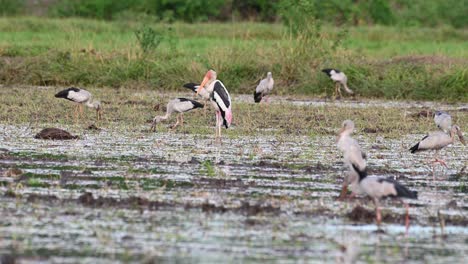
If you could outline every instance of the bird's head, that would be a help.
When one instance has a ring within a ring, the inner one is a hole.
[[[203,80],[200,86],[197,90],[197,94],[199,94],[200,91],[205,88],[205,85],[209,84],[215,80],[216,80],[217,76],[217,74],[214,70],[210,69],[205,75]]]
[[[337,135],[339,139],[342,135],[347,134],[349,134],[348,135],[353,133],[355,126],[353,121],[349,120],[345,120],[344,122],[343,120],[342,126]]]
[[[271,78],[272,77],[272,73],[270,72],[268,72],[267,75],[268,78]]]

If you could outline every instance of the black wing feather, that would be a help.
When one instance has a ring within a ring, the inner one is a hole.
[[[203,108],[204,106],[205,105],[197,101],[185,98],[176,98],[181,102],[190,101],[193,105],[194,106],[193,109],[198,108]]]
[[[358,174],[360,179],[360,181],[367,177],[367,169],[365,168],[362,170],[361,170],[356,166],[358,165],[353,164],[352,165],[354,169]]]
[[[79,88],[71,87],[69,88],[68,88],[59,92],[56,94],[55,95],[56,98],[64,98],[68,100],[72,101],[74,101],[70,99],[69,100],[68,95],[70,91],[76,92],[79,92],[80,90]]]
[[[262,97],[262,93],[257,93],[255,90],[254,93],[254,99],[255,103],[259,103],[261,101]]]
[[[187,83],[182,86],[184,87],[190,89],[194,92],[196,92],[197,88],[200,85],[196,83]]]
[[[394,187],[397,193],[397,197],[401,197],[413,199],[417,199],[417,191],[412,191],[410,190],[406,187],[395,180],[391,178],[382,178],[377,181],[379,182],[386,182],[391,183]]]
[[[422,140],[426,139],[429,135],[427,135],[423,138],[422,138],[420,142],[419,142],[409,149],[411,152],[411,153],[415,153],[415,152],[419,151],[419,145]]]
[[[216,81],[214,87],[214,92],[218,93],[221,98],[223,101],[224,105],[228,108],[230,107],[229,96],[226,89],[225,88],[219,81]]]

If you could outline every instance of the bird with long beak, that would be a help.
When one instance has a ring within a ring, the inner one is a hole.
[[[55,98],[63,98],[76,103],[75,115],[75,119],[78,119],[78,115],[83,116],[83,104],[88,107],[96,109],[96,117],[98,121],[102,119],[102,107],[100,102],[93,99],[92,95],[89,91],[79,88],[74,87],[70,87],[55,94]]]
[[[464,145],[466,145],[465,138],[464,140],[463,134],[459,126],[455,125],[450,128],[450,135],[442,131],[437,131],[427,135],[420,141],[412,147],[409,150],[413,153],[429,150],[435,150],[435,154],[433,164],[439,163],[447,168],[447,165],[445,161],[438,158],[438,154],[440,150],[453,143],[455,139],[455,134],[457,135],[460,141]],[[433,178],[435,181],[435,176],[434,165],[433,168]]]
[[[361,150],[359,145],[357,141],[350,136],[354,131],[355,127],[354,122],[350,120],[346,120],[342,123],[342,127],[338,133],[337,138],[337,146],[339,150],[343,153],[343,161],[348,170],[346,173],[345,178],[343,182],[342,189],[339,199],[344,199],[347,195],[347,190],[349,185],[351,186],[352,196],[363,193],[362,192],[359,187],[358,181],[359,177],[358,173],[354,169],[356,166],[360,171],[365,171],[367,166],[365,158],[366,158],[365,154]]]
[[[228,129],[232,122],[232,107],[231,98],[228,91],[224,85],[221,81],[217,79],[217,73],[213,70],[209,70],[205,75],[202,82],[197,90],[197,94],[201,93],[205,89],[210,95],[210,100],[213,106],[216,111],[216,129],[215,136],[217,140],[221,140],[221,126],[223,125]]]

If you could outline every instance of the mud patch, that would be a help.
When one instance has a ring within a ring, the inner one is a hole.
[[[64,130],[56,128],[46,128],[37,133],[34,137],[35,139],[54,140],[69,140],[76,139],[80,138],[78,136],[74,136],[68,132]]]

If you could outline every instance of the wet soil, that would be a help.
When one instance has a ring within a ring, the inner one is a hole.
[[[394,178],[419,193],[419,200],[409,200],[411,220],[409,236],[404,236],[404,208],[398,201],[382,201],[383,232],[376,232],[374,206],[368,199],[362,198],[342,202],[337,201],[344,172],[341,156],[336,148],[334,134],[282,137],[273,135],[225,137],[222,145],[216,143],[210,135],[194,135],[183,133],[148,133],[144,124],[140,127],[111,129],[103,128],[98,132],[73,126],[63,128],[80,134],[80,139],[69,141],[46,141],[33,139],[35,131],[27,125],[0,125],[0,254],[3,259],[24,262],[54,262],[111,263],[179,261],[184,262],[244,262],[267,261],[335,262],[355,257],[358,262],[460,263],[467,257],[468,176],[465,169],[468,158],[466,149],[457,143],[440,152],[448,164],[449,168],[435,167],[435,181],[432,176],[431,153],[410,154],[408,150],[422,135],[402,135],[398,138],[385,138],[377,131],[361,131],[355,136],[367,154],[369,174]]]

